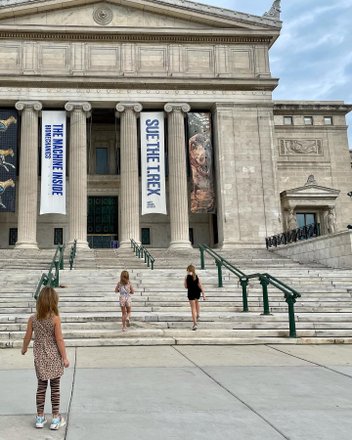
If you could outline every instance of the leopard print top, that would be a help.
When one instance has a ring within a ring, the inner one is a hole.
[[[52,318],[41,320],[37,320],[36,315],[32,315],[32,320],[34,335],[33,354],[34,352],[34,362],[37,378],[43,380],[54,379],[63,375],[64,368],[63,365],[63,361],[56,342],[54,323]]]

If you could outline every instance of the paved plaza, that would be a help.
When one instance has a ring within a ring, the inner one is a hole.
[[[0,403],[0,440],[50,440],[54,439],[81,440],[139,439],[212,440],[222,439],[257,440],[277,440],[281,439],[300,440],[350,440],[352,428],[351,412],[352,408],[352,345],[293,346],[289,345],[271,346],[156,346],[69,348],[70,366],[62,379],[62,411],[67,417],[67,428],[54,433],[47,427],[36,431],[34,424],[36,378],[33,367],[32,349],[24,357],[15,349],[1,350]],[[50,405],[45,410],[50,415]]]

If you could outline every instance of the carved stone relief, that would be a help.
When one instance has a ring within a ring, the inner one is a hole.
[[[112,11],[108,6],[104,5],[100,5],[94,10],[93,14],[93,18],[96,23],[100,25],[105,25],[109,24],[112,20],[113,16],[113,12]]]
[[[311,140],[303,139],[279,139],[279,149],[280,155],[308,155],[312,156],[317,155],[322,155],[323,153],[322,140],[318,139]]]

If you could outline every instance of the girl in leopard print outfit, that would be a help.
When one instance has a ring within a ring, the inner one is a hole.
[[[58,293],[51,287],[44,287],[41,291],[36,306],[37,312],[29,318],[21,352],[24,355],[27,351],[33,332],[35,336],[33,347],[35,369],[38,381],[38,385],[36,397],[37,413],[35,424],[36,428],[43,428],[47,421],[44,414],[45,396],[49,380],[50,380],[52,413],[52,422],[49,429],[56,430],[65,424],[65,419],[59,414],[60,398],[60,380],[65,367],[66,368],[70,365],[67,356],[61,328],[61,322],[58,309]]]

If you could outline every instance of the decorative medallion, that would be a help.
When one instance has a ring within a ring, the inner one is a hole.
[[[113,16],[113,14],[112,10],[108,7],[104,5],[96,8],[93,13],[93,18],[96,23],[100,25],[105,25],[109,24],[112,20]]]

